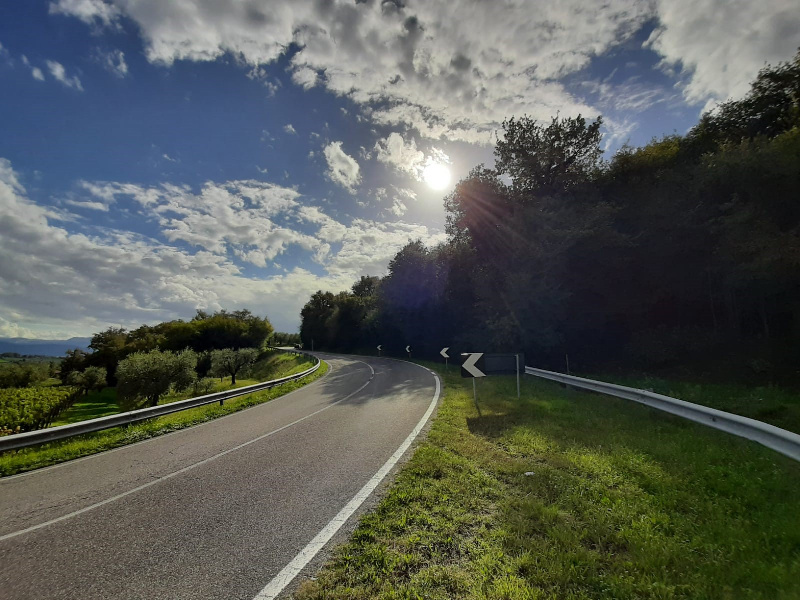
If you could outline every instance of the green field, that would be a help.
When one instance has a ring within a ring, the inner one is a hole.
[[[303,582],[296,596],[302,599],[432,598],[509,599],[747,599],[786,600],[800,597],[800,464],[758,445],[625,400],[571,390],[531,377],[524,377],[521,402],[513,378],[492,378],[478,381],[480,416],[473,403],[471,381],[461,379],[452,371],[445,377],[442,404],[427,441],[421,444],[376,509],[364,516],[348,542],[337,550],[316,579]]]
[[[6,476],[50,465],[132,443],[211,420],[273,399],[305,385],[324,375],[329,367],[323,362],[320,368],[313,374],[299,381],[292,381],[268,390],[253,393],[225,401],[224,405],[212,404],[175,413],[126,427],[113,428],[60,441],[0,454],[0,476]],[[93,418],[119,412],[114,389],[108,388],[101,392],[91,394],[62,414],[58,424],[65,424],[88,418]],[[260,377],[268,373],[261,381],[277,378],[302,371],[312,366],[313,362],[304,357],[273,355],[254,365],[253,373]],[[165,397],[164,402],[190,397],[189,392],[179,395]],[[236,387],[257,383],[257,380],[240,380]],[[229,389],[229,378],[220,386]]]

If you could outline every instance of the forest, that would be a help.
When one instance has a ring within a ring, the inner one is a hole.
[[[380,343],[386,353],[402,357],[408,344],[416,357],[435,357],[444,345],[455,351],[525,352],[527,364],[564,372],[567,357],[575,372],[596,373],[604,369],[643,370],[771,382],[800,382],[800,51],[792,60],[762,69],[745,97],[726,102],[706,114],[684,135],[669,135],[640,147],[625,146],[606,161],[601,150],[601,118],[591,122],[582,117],[556,117],[544,125],[524,116],[507,118],[497,136],[494,167],[476,166],[445,199],[447,243],[431,248],[412,240],[393,257],[384,276],[364,276],[348,291],[314,293],[301,311],[301,337],[306,348],[372,353]]]

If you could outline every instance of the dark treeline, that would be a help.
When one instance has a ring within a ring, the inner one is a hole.
[[[194,318],[189,321],[177,320],[165,322],[152,326],[144,325],[131,331],[113,327],[93,335],[89,347],[92,352],[86,353],[79,349],[68,351],[62,361],[59,376],[66,383],[72,372],[83,372],[88,367],[98,367],[106,369],[107,383],[110,387],[116,385],[116,369],[120,361],[132,354],[156,350],[178,352],[188,349],[200,354],[197,367],[200,376],[205,376],[211,366],[210,351],[224,349],[262,348],[273,333],[273,328],[268,319],[259,317],[246,310],[228,312],[224,310],[213,313],[198,310]]]
[[[600,119],[555,118],[545,126],[525,117],[506,120],[495,147],[495,168],[477,166],[445,200],[448,243],[429,249],[418,241],[408,243],[391,261],[386,277],[363,277],[349,292],[316,292],[301,311],[303,344],[320,349],[373,352],[377,343],[398,356],[409,343],[417,356],[434,356],[442,346],[485,351],[525,351],[528,363],[563,370],[566,353],[581,372],[613,367],[657,369],[689,368],[691,373],[749,374],[762,379],[798,379],[800,344],[800,52],[792,61],[762,70],[747,96],[706,113],[688,134],[667,136],[640,148],[624,147],[609,161],[602,161]]]

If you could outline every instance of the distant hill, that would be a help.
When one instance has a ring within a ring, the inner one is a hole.
[[[77,348],[84,350],[88,350],[88,345],[91,339],[87,337],[76,337],[65,340],[42,340],[23,338],[4,338],[0,337],[0,353],[13,352],[26,355],[63,356],[66,350]]]

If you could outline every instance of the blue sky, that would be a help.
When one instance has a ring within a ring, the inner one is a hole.
[[[248,308],[271,319],[278,330],[295,331],[301,306],[315,289],[344,290],[362,274],[383,274],[390,257],[411,238],[433,245],[444,240],[442,199],[476,163],[492,163],[492,141],[504,117],[527,114],[543,121],[554,115],[604,116],[604,145],[608,157],[625,142],[638,146],[665,134],[685,132],[705,109],[724,99],[741,97],[762,65],[789,59],[800,44],[800,13],[792,1],[734,2],[724,0],[608,1],[600,8],[586,2],[350,2],[340,1],[58,0],[2,3],[0,15],[0,336],[57,337],[92,334],[111,325],[129,327],[175,318],[190,318],[196,309]],[[446,165],[451,183],[435,190],[424,176],[431,165]]]

